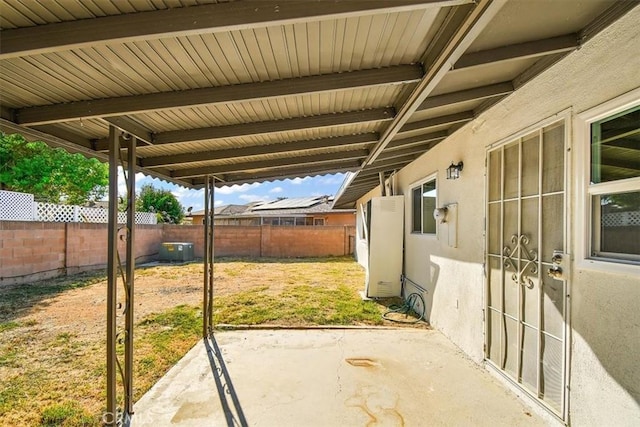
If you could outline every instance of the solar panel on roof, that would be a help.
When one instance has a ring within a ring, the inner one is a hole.
[[[306,208],[310,207],[318,203],[320,199],[319,197],[312,197],[308,198],[295,198],[278,200],[271,203],[267,203],[256,207],[251,210],[255,211],[263,210],[280,209],[285,209]]]

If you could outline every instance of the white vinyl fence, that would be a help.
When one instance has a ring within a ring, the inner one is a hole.
[[[0,220],[32,221],[55,222],[74,222],[97,223],[108,223],[108,210],[103,208],[98,208],[69,205],[60,205],[35,202],[32,194],[13,192],[0,190]],[[157,224],[157,218],[155,213],[143,212],[136,212],[136,224]],[[118,223],[126,223],[126,213],[118,212]]]
[[[628,211],[626,212],[619,212],[604,214],[602,217],[602,222],[605,227],[639,226],[640,224],[640,211]]]

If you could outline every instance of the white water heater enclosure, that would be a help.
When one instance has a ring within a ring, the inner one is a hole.
[[[370,232],[368,238],[369,258],[365,293],[367,297],[373,298],[401,296],[401,277],[403,265],[404,202],[404,196],[387,196],[385,197],[375,197],[371,199],[370,220]]]

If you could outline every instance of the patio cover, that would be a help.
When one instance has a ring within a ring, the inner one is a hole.
[[[277,1],[164,0],[115,2],[104,0],[61,0],[42,2],[27,0],[0,0],[0,130],[106,160],[110,125],[138,139],[135,161],[142,172],[191,188],[202,187],[208,174],[214,177],[218,186],[348,171],[354,172],[336,199],[335,207],[350,207],[361,196],[379,184],[379,178],[405,166],[580,45],[639,3],[635,1],[592,0],[557,1],[459,0]]]

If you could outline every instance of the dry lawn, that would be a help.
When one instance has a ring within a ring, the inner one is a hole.
[[[0,287],[0,426],[65,425],[99,425],[105,399],[105,359],[106,281],[102,272],[15,286]],[[281,324],[295,326],[317,324],[383,324],[380,314],[386,309],[383,305],[360,301],[357,293],[364,285],[364,271],[350,258],[295,260],[217,260],[214,270],[216,323]],[[201,333],[202,263],[182,265],[160,265],[136,269],[135,286],[135,354],[134,384],[136,400],[196,343]]]

